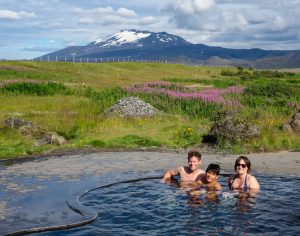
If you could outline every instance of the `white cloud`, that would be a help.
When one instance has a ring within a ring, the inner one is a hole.
[[[220,30],[222,32],[226,31],[231,32],[239,32],[247,30],[248,24],[248,22],[243,14],[239,13],[229,12],[227,12],[222,14],[222,24],[219,24],[222,26]]]
[[[276,31],[281,31],[285,29],[287,25],[284,19],[280,16],[275,16],[274,20],[272,25],[273,25],[272,29]]]
[[[113,14],[114,12],[113,8],[111,7],[107,7],[103,8],[99,7],[100,8],[95,8],[90,10],[86,10],[85,13],[89,13],[104,14]]]
[[[109,7],[100,7],[88,9],[78,8],[79,7],[73,8],[73,12],[77,14],[93,16],[97,16],[110,15],[118,16],[131,18],[139,16],[134,12],[136,11],[132,10],[131,10],[127,8],[121,7],[116,10],[115,11],[112,7],[108,6]]]
[[[151,16],[147,16],[149,17],[144,17],[140,20],[138,20],[140,21],[136,23],[139,23],[141,25],[148,25],[155,24],[157,22],[155,18]]]
[[[132,18],[133,17],[137,17],[137,14],[132,10],[130,10],[126,8],[120,8],[116,11],[116,15],[117,14],[120,16]]]
[[[26,18],[31,18],[36,17],[36,14],[33,12],[19,11],[19,12],[8,10],[0,10],[0,18],[7,19],[12,19],[16,20]]]
[[[205,11],[212,8],[215,4],[215,1],[213,0],[194,0],[193,3],[194,6],[198,13],[200,11]]]
[[[79,22],[77,23],[85,25],[90,24],[94,24],[95,22],[95,20],[91,18],[83,18],[79,19]]]
[[[181,36],[193,42],[219,46],[237,48],[242,46],[246,48],[257,47],[261,44],[263,49],[295,49],[295,45],[299,45],[296,48],[300,49],[300,25],[297,19],[300,11],[300,0],[283,1],[279,0],[256,0],[250,1],[236,0],[197,1],[189,0],[169,0],[161,9],[163,13],[168,15],[169,21],[174,27],[173,31],[178,32],[182,32]]]
[[[166,5],[162,7],[162,10],[172,12],[175,14],[184,15],[193,15],[206,11],[210,9],[215,5],[215,1],[213,0],[171,0],[173,1],[169,1]]]
[[[133,10],[127,8],[121,7],[115,10],[111,7],[99,7],[97,8],[86,9],[78,8],[73,8],[73,12],[82,17],[78,19],[78,24],[88,26],[97,26],[101,25],[102,27],[115,26],[119,27],[118,31],[119,30],[124,28],[128,28],[128,24],[132,28],[138,28],[138,26],[145,26],[155,24],[158,20],[152,16],[140,16]]]

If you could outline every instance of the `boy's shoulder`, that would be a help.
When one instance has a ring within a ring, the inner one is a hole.
[[[216,180],[213,185],[215,191],[216,190],[221,190],[222,188],[222,187],[218,181]]]

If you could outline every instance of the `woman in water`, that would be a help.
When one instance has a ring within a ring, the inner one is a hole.
[[[234,168],[237,173],[236,175],[232,176],[228,179],[228,185],[231,190],[236,190],[244,192],[258,192],[260,188],[259,184],[255,177],[249,174],[250,172],[251,164],[249,159],[245,156],[239,156],[235,162],[235,164]]]

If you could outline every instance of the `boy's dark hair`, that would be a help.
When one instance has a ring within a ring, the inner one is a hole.
[[[216,174],[217,175],[219,175],[220,171],[221,170],[219,165],[217,164],[212,164],[214,163],[210,164],[209,164],[206,170],[206,172],[212,172]]]
[[[195,150],[190,150],[188,153],[188,160],[192,157],[194,156],[197,157],[198,160],[201,160],[201,153],[199,151]]]

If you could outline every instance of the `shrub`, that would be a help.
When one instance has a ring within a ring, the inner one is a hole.
[[[300,84],[300,79],[287,79],[286,82],[294,84]]]
[[[260,136],[261,135],[261,131],[259,127],[252,123],[252,122],[237,116],[227,116],[225,117],[215,121],[211,128],[210,135],[214,136],[216,139],[218,143],[222,145],[228,143],[238,143],[242,141],[246,141]]]
[[[222,70],[221,73],[222,76],[234,76],[237,74],[235,72],[227,70]]]
[[[290,84],[278,81],[272,81],[264,84],[252,84],[247,87],[245,91],[244,96],[260,96],[270,98],[289,98],[297,96],[299,96],[300,92],[300,86],[298,85]]]
[[[23,94],[36,95],[41,96],[54,95],[58,93],[63,93],[68,92],[70,93],[62,83],[49,82],[45,83],[35,82],[27,82],[23,81],[25,82],[8,83],[3,85],[0,89],[1,92],[4,93]]]
[[[160,147],[161,145],[161,143],[155,140],[151,139],[147,137],[141,137],[137,135],[125,135],[127,136],[120,137],[113,140],[108,144],[108,146],[115,147],[131,148],[138,147],[151,147],[155,146],[156,147]]]
[[[95,139],[97,140],[93,140],[89,143],[93,146],[96,147],[106,147],[106,143],[101,140],[99,140]]]
[[[99,104],[99,112],[103,112],[107,109],[114,104],[123,97],[127,95],[127,94],[124,90],[119,87],[114,88],[110,89],[106,89],[102,91],[96,91],[89,87],[87,87],[80,93],[84,96],[92,99]]]
[[[243,80],[253,80],[258,78],[259,77],[255,75],[255,74],[248,71],[241,71],[243,72],[239,73],[240,79]]]
[[[238,81],[235,79],[212,79],[193,79],[175,78],[166,78],[162,80],[164,81],[178,83],[192,83],[209,85],[213,85],[217,88],[225,88],[230,86],[234,86],[238,85]]]
[[[62,130],[58,131],[58,134],[62,136],[68,140],[75,139],[79,137],[80,131],[80,127],[77,125],[75,125],[70,128],[65,130]]]
[[[194,129],[190,127],[187,127],[183,128],[178,131],[176,136],[175,139],[177,139],[176,143],[178,146],[187,147],[188,147],[200,142],[200,138],[198,134],[193,130]]]

